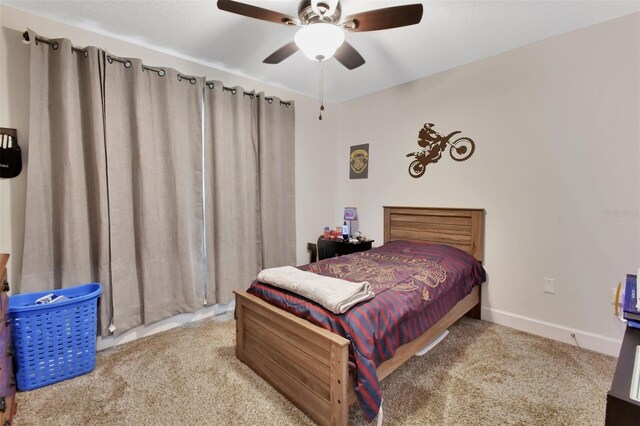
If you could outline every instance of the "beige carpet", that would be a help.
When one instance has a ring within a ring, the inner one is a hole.
[[[234,323],[228,316],[203,321],[146,338],[98,353],[96,370],[81,377],[18,395],[17,425],[290,425],[313,424],[308,418],[234,356]],[[603,425],[605,404],[616,361],[610,357],[482,321],[462,319],[443,342],[425,356],[412,359],[383,382],[384,406],[384,425],[495,425],[499,424],[556,425]],[[350,424],[365,424],[357,406],[351,406]]]

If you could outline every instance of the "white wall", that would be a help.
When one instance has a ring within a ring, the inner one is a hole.
[[[12,179],[0,179],[0,252],[11,254],[8,266],[8,279],[11,287],[15,288],[20,279],[21,256],[24,236],[24,209],[26,193],[26,163],[24,159],[28,152],[29,83],[28,47],[20,43],[20,39],[16,39],[20,34],[3,26],[0,30],[0,127],[16,128],[18,132],[18,141],[23,151],[23,170],[20,175]],[[0,22],[4,21],[4,8],[0,5]]]
[[[338,168],[340,192],[336,212],[344,206],[358,206],[361,229],[382,243],[382,205],[473,207],[486,209],[485,267],[490,278],[483,294],[483,318],[569,342],[573,331],[580,345],[617,356],[624,327],[613,318],[610,291],[628,273],[635,273],[640,258],[639,185],[640,14],[635,14],[543,41],[340,105],[340,158],[348,158],[349,146],[370,142],[370,167],[368,180],[349,180],[346,164]],[[418,150],[417,132],[425,122],[432,122],[444,134],[458,129],[477,143],[476,153],[466,162],[456,163],[447,154],[436,164],[429,165],[423,178],[409,177],[407,153]],[[543,277],[556,278],[556,294],[543,294]]]
[[[333,189],[337,186],[337,178],[334,173],[327,172],[327,168],[335,158],[337,121],[336,108],[328,104],[322,122],[318,120],[318,100],[261,82],[242,77],[97,33],[64,24],[0,5],[0,127],[16,128],[25,159],[28,154],[29,80],[29,46],[22,43],[22,32],[28,28],[45,37],[54,38],[68,38],[77,46],[93,45],[106,49],[117,56],[141,58],[145,64],[175,68],[188,75],[197,75],[223,81],[226,86],[241,86],[248,90],[264,91],[268,95],[277,96],[284,100],[294,100],[296,107],[296,210],[297,264],[308,263],[307,242],[315,241],[329,218],[335,213]],[[17,179],[0,179],[0,252],[10,252],[9,279],[14,289],[19,289],[22,261],[26,181],[28,160],[23,171]],[[160,330],[217,312],[220,308],[214,307],[205,312],[173,318],[155,325],[150,330]],[[149,330],[142,328],[118,339],[124,341],[147,334]]]

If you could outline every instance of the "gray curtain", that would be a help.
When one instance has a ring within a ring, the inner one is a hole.
[[[233,298],[233,290],[247,287],[255,278],[261,268],[258,157],[257,98],[253,95],[244,94],[243,88],[224,89],[221,82],[208,82],[205,92],[205,180],[207,278],[207,300],[209,304],[230,302]]]
[[[101,75],[103,66],[100,51],[93,47],[86,48],[86,53],[72,50],[71,41],[62,39],[55,40],[57,47],[36,41],[36,34],[30,31],[30,81],[31,85],[27,200],[22,282],[18,292],[28,292],[62,288],[90,282],[109,283],[109,241],[105,157],[101,97]],[[101,328],[109,327],[110,291],[103,291],[100,318]]]
[[[245,289],[263,267],[295,263],[294,146],[294,108],[277,100],[245,93],[241,88],[227,89],[219,82],[205,84],[204,78],[185,78],[173,69],[150,69],[134,58],[127,60],[127,66],[99,49],[74,50],[68,40],[56,40],[55,47],[36,41],[36,34],[31,33],[31,104],[25,244],[21,292],[46,290],[99,281],[104,287],[99,310],[101,334],[108,335],[112,322],[116,327],[116,334],[181,313],[196,311],[206,301],[210,304],[231,302],[234,289]]]
[[[220,81],[206,83],[205,96],[205,181],[207,277],[207,303],[224,303],[233,301],[233,291],[247,288],[262,268],[295,264],[295,260],[294,113],[294,103],[281,103],[279,99],[246,93],[241,87],[225,88]]]
[[[261,256],[263,268],[295,264],[296,260],[295,246],[296,242],[295,199],[295,121],[294,106],[292,102],[283,103],[277,98],[269,98],[260,93],[258,100],[259,181],[261,238]]]
[[[202,273],[203,264],[202,171],[202,93],[205,78],[183,79],[174,69],[164,69],[164,76],[155,71],[144,69],[140,60],[131,59],[129,69],[121,63],[107,61],[105,85],[105,118],[112,245],[112,258],[114,322],[118,330],[124,331],[141,324],[147,324],[184,312],[192,312],[202,306],[204,299]]]

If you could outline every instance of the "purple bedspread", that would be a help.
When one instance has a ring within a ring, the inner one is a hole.
[[[376,369],[382,362],[393,357],[399,347],[417,338],[438,321],[459,301],[469,294],[475,286],[485,281],[486,275],[481,263],[461,250],[446,245],[400,241],[392,241],[378,248],[345,256],[328,259],[298,268],[323,275],[357,282],[368,281],[377,295],[372,299],[359,304],[339,316],[334,314],[315,303],[295,294],[255,281],[248,292],[313,323],[347,338],[351,342],[349,359],[356,369],[356,392],[366,420],[371,421],[378,413],[382,397]]]

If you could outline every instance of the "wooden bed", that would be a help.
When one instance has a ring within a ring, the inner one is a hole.
[[[349,341],[344,338],[274,306],[244,291],[236,291],[236,356],[320,425],[346,425],[348,421],[348,407],[356,401],[352,377],[348,367]],[[417,207],[384,207],[384,242],[396,240],[428,241],[456,246],[483,262],[484,232],[484,209],[427,208]],[[377,369],[378,377],[381,381],[465,314],[480,319],[481,286],[476,286],[472,292],[458,303],[439,321],[417,339],[400,347],[394,357],[381,364]]]

